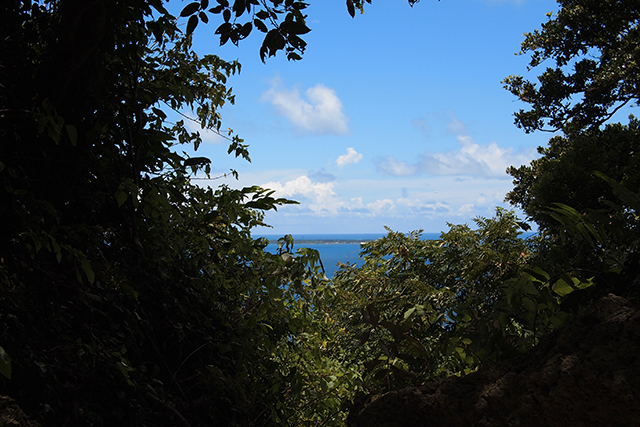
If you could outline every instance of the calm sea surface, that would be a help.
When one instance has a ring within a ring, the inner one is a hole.
[[[353,263],[361,265],[362,261],[359,256],[360,250],[360,243],[377,239],[382,237],[386,234],[308,234],[304,235],[293,235],[294,241],[294,251],[298,248],[305,247],[314,249],[319,251],[325,270],[327,277],[331,278],[338,268],[338,263]],[[277,251],[277,239],[283,237],[278,235],[262,235],[254,237],[265,237],[269,239],[270,243],[267,247],[267,251],[274,253]],[[435,239],[439,237],[440,233],[425,233],[421,236],[425,239]]]

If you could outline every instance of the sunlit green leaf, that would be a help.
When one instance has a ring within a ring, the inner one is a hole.
[[[560,296],[565,296],[573,292],[574,291],[573,287],[568,284],[567,284],[565,280],[562,279],[557,281],[553,284],[552,289],[554,292]]]

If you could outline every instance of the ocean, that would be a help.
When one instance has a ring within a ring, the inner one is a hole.
[[[373,240],[386,236],[383,234],[314,234],[294,235],[294,253],[297,248],[306,247],[318,250],[324,267],[326,276],[330,279],[338,269],[338,263],[349,263],[362,265],[362,261],[359,256],[360,252],[360,243]],[[254,237],[266,237],[270,242],[266,249],[268,252],[275,253],[277,250],[277,240],[283,236],[278,235],[259,235]],[[423,233],[423,239],[439,239],[440,233]]]

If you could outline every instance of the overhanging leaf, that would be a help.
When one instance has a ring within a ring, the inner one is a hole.
[[[126,202],[127,198],[127,194],[123,191],[119,189],[119,190],[116,191],[115,196],[118,206],[119,207],[123,205]]]
[[[189,19],[187,25],[186,34],[188,35],[192,34],[198,24],[199,20],[197,15],[192,15]]]
[[[347,0],[346,3],[348,12],[353,19],[355,16],[355,6],[353,2],[353,0]]]
[[[81,263],[81,267],[90,284],[93,284],[95,280],[95,274],[93,270],[90,265],[89,261],[85,258],[82,258]]]
[[[194,14],[198,10],[200,6],[200,2],[192,2],[184,7],[180,14],[181,17],[186,17]]]
[[[553,284],[552,289],[554,292],[560,296],[565,296],[573,292],[574,291],[573,287],[568,284],[565,280],[561,279],[560,279]]]
[[[189,158],[184,161],[184,166],[199,166],[212,163],[210,159],[205,157],[193,157]]]
[[[633,208],[636,212],[640,212],[640,195],[637,193],[632,191],[627,188],[621,183],[611,178],[602,172],[598,171],[595,171],[594,174],[606,182],[610,185],[615,195],[626,204]]]
[[[69,137],[70,141],[73,146],[76,146],[77,142],[77,136],[78,136],[76,127],[72,125],[66,125],[65,128]]]

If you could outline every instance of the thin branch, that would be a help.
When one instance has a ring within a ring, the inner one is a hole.
[[[200,125],[202,124],[198,121],[198,120],[191,117],[170,106],[165,102],[163,100],[163,103],[173,110],[175,112],[184,118]],[[202,128],[214,133],[222,138],[231,142],[235,141],[227,135],[225,135],[218,130],[213,128]]]

